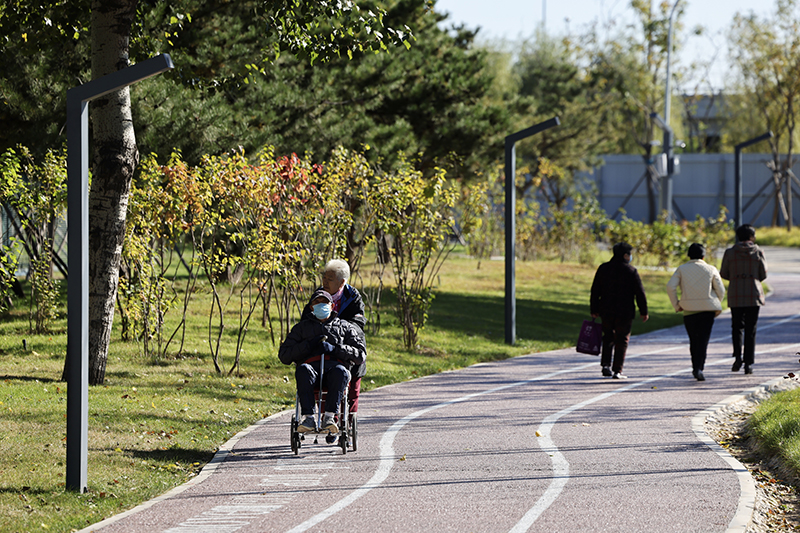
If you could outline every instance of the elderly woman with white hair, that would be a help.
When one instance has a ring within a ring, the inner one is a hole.
[[[333,310],[340,319],[350,322],[357,326],[364,340],[364,328],[366,324],[365,311],[363,300],[358,290],[346,282],[350,276],[350,268],[347,262],[341,259],[332,259],[325,264],[322,273],[322,286],[318,289],[323,289],[333,297]],[[351,413],[357,412],[361,378],[366,374],[366,364],[365,362],[351,369],[352,376],[348,393],[348,398]],[[304,317],[313,312],[308,304],[303,311]]]

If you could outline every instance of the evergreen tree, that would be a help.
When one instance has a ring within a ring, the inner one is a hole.
[[[368,144],[370,157],[392,167],[400,154],[415,158],[420,169],[457,163],[461,173],[502,155],[501,133],[505,133],[509,117],[503,104],[486,100],[492,82],[487,53],[474,45],[475,32],[458,27],[448,31],[438,27],[445,17],[430,9],[425,0],[402,0],[388,6],[384,22],[393,27],[414,26],[416,37],[409,50],[394,54],[359,53],[314,65],[287,54],[261,69],[249,62],[245,51],[250,47],[271,48],[270,36],[260,32],[265,24],[251,3],[227,3],[193,15],[191,24],[185,24],[171,51],[174,58],[185,58],[179,71],[136,89],[135,104],[142,121],[139,140],[144,149],[166,156],[172,147],[163,145],[163,138],[181,150],[188,162],[195,161],[204,153],[219,153],[241,146],[250,153],[267,144],[274,145],[279,153],[312,152],[323,160],[339,145],[358,150]]]

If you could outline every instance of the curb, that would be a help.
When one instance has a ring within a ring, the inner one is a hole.
[[[112,516],[78,531],[76,533],[90,533],[107,526],[115,522],[144,510],[162,501],[173,497],[202,482],[213,474],[222,463],[226,460],[234,446],[242,439],[258,427],[291,410],[285,410],[261,419],[236,434],[223,444],[219,448],[211,460],[201,470],[198,475],[183,484],[173,488],[167,492],[119,514]]]
[[[749,470],[731,455],[705,432],[704,425],[706,419],[719,413],[732,404],[764,393],[770,394],[774,393],[777,384],[785,382],[785,378],[779,377],[731,396],[696,414],[692,419],[692,428],[697,438],[722,458],[737,475],[740,486],[740,495],[737,510],[727,528],[725,533],[745,533],[751,521],[755,507],[756,491],[755,482]]]

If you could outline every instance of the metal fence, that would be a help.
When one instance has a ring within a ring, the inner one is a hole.
[[[734,154],[682,154],[680,158],[680,174],[673,176],[673,202],[676,218],[694,219],[698,214],[706,218],[718,215],[720,205],[727,206],[730,218],[734,217]],[[600,206],[612,217],[624,203],[625,214],[632,220],[649,221],[649,203],[646,181],[641,179],[646,170],[643,158],[637,155],[609,155],[603,157],[605,164],[582,176],[596,184]],[[771,226],[775,206],[772,173],[766,165],[773,158],[768,154],[743,154],[742,182],[743,198],[743,221],[758,226]],[[794,226],[800,224],[800,202],[795,201],[792,218]],[[778,220],[781,225],[785,225],[785,218],[779,209]],[[793,166],[794,175],[800,174],[800,162]],[[793,184],[794,196],[799,194],[797,184]]]
[[[30,258],[25,248],[21,243],[22,238],[16,229],[21,227],[21,221],[13,209],[7,209],[0,204],[0,244],[12,247],[12,251],[18,258],[17,277],[27,277],[30,270]],[[57,220],[54,239],[54,251],[62,265],[66,265],[68,248],[67,233],[67,224],[65,219],[62,215]],[[55,268],[55,277],[62,277],[60,269]]]

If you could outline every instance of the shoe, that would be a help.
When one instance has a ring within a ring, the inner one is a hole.
[[[614,372],[612,375],[612,379],[627,379],[627,376],[624,375],[619,372]]]
[[[312,432],[316,430],[316,426],[315,421],[313,416],[306,416],[303,421],[299,424],[298,428],[298,432],[303,433],[308,432]]]
[[[611,368],[607,366],[603,366],[602,369],[602,376],[607,377],[612,377],[612,373]]]
[[[731,368],[732,372],[738,372],[740,369],[742,365],[742,359],[737,357],[734,362]]]
[[[747,374],[751,374],[753,373],[752,368],[752,366],[750,365],[745,364],[744,369],[744,373]]]
[[[325,415],[322,422],[320,430],[322,432],[326,431],[330,433],[338,433],[338,427],[335,420],[333,416]]]
[[[693,375],[697,380],[698,381],[705,381],[705,378],[702,371],[700,370],[695,370],[693,371]]]

